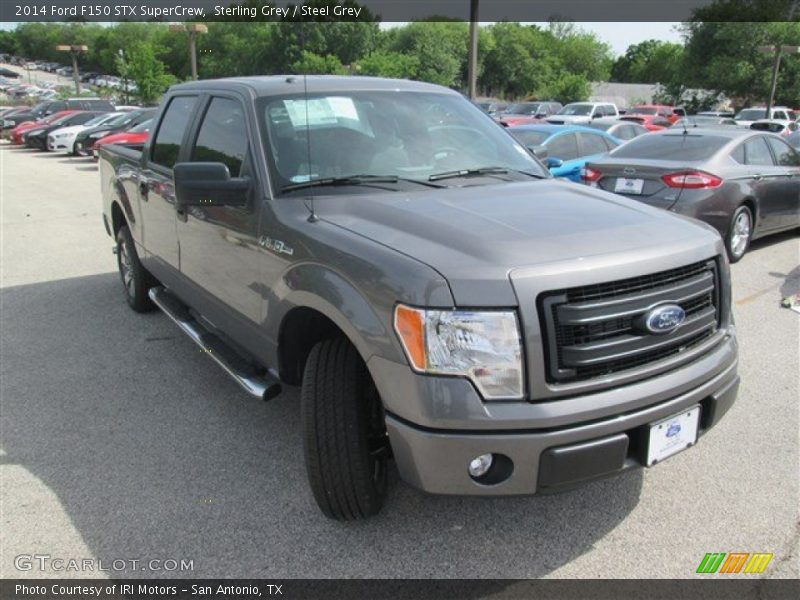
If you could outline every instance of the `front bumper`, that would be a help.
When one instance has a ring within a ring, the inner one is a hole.
[[[645,461],[648,425],[696,405],[701,409],[698,436],[702,435],[715,426],[736,400],[738,386],[736,337],[730,336],[703,359],[657,378],[613,390],[619,400],[619,410],[594,419],[578,418],[567,423],[558,406],[575,402],[594,404],[602,394],[590,394],[579,398],[536,403],[489,403],[481,418],[478,413],[451,409],[458,400],[448,393],[440,378],[425,378],[439,381],[427,389],[440,393],[438,412],[456,417],[458,428],[441,428],[431,420],[425,425],[418,425],[392,411],[393,395],[383,399],[387,409],[386,424],[395,458],[401,477],[413,486],[430,493],[468,495],[521,495],[557,491],[643,465]],[[507,478],[493,485],[478,483],[469,476],[467,468],[472,458],[487,453],[501,454],[509,458],[513,468]],[[491,408],[499,416],[517,414],[516,429],[509,428],[512,421],[501,418],[491,430],[485,417]],[[706,376],[698,384],[694,370],[705,369]],[[383,368],[370,361],[370,369],[374,376]],[[663,397],[671,383],[675,386],[671,395]],[[526,419],[525,414],[546,415]],[[408,390],[406,386],[397,384],[396,388]]]

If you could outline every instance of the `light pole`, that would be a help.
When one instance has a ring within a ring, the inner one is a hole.
[[[70,53],[72,59],[73,73],[73,79],[75,86],[77,96],[81,93],[80,79],[78,67],[78,57],[80,53],[88,52],[88,46],[76,44],[77,45],[57,45],[56,50]]]
[[[478,8],[479,0],[470,0],[470,17],[468,71],[468,95],[471,100],[475,99],[477,92],[477,65],[478,43]]]
[[[197,23],[188,23],[186,24],[170,24],[170,31],[177,32],[187,32],[189,36],[189,48],[192,79],[196,80],[198,79],[196,50],[196,40],[198,34],[205,34],[209,31],[205,24]]]
[[[794,45],[767,45],[757,47],[757,51],[761,53],[770,54],[775,53],[775,58],[772,75],[771,82],[770,92],[767,105],[766,118],[771,118],[771,110],[773,106],[778,74],[783,53],[784,54],[796,54],[800,53],[800,46]]]

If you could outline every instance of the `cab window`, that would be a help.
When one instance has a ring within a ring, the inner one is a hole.
[[[242,106],[238,101],[229,98],[215,97],[211,101],[201,124],[198,135],[189,159],[194,162],[221,162],[227,166],[232,177],[236,177],[240,175],[248,146],[245,118]]]
[[[171,99],[154,139],[151,156],[152,162],[164,167],[171,169],[177,161],[181,143],[190,120],[197,100],[197,96],[177,96]]]

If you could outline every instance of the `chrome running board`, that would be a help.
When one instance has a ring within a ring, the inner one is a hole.
[[[166,289],[160,286],[149,289],[149,297],[177,326],[220,366],[251,396],[267,401],[279,395],[281,391],[281,384],[265,372],[259,372],[219,337],[210,331],[194,318],[186,306]]]

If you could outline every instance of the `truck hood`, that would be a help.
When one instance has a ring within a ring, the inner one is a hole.
[[[627,261],[640,260],[649,253],[664,257],[688,245],[714,248],[718,235],[704,225],[617,195],[567,181],[547,179],[538,181],[450,188],[439,190],[326,196],[316,201],[316,212],[321,219],[394,249],[432,267],[447,279],[457,304],[477,306],[516,304],[509,278],[512,270],[549,263],[583,261],[595,256],[620,255]]]

